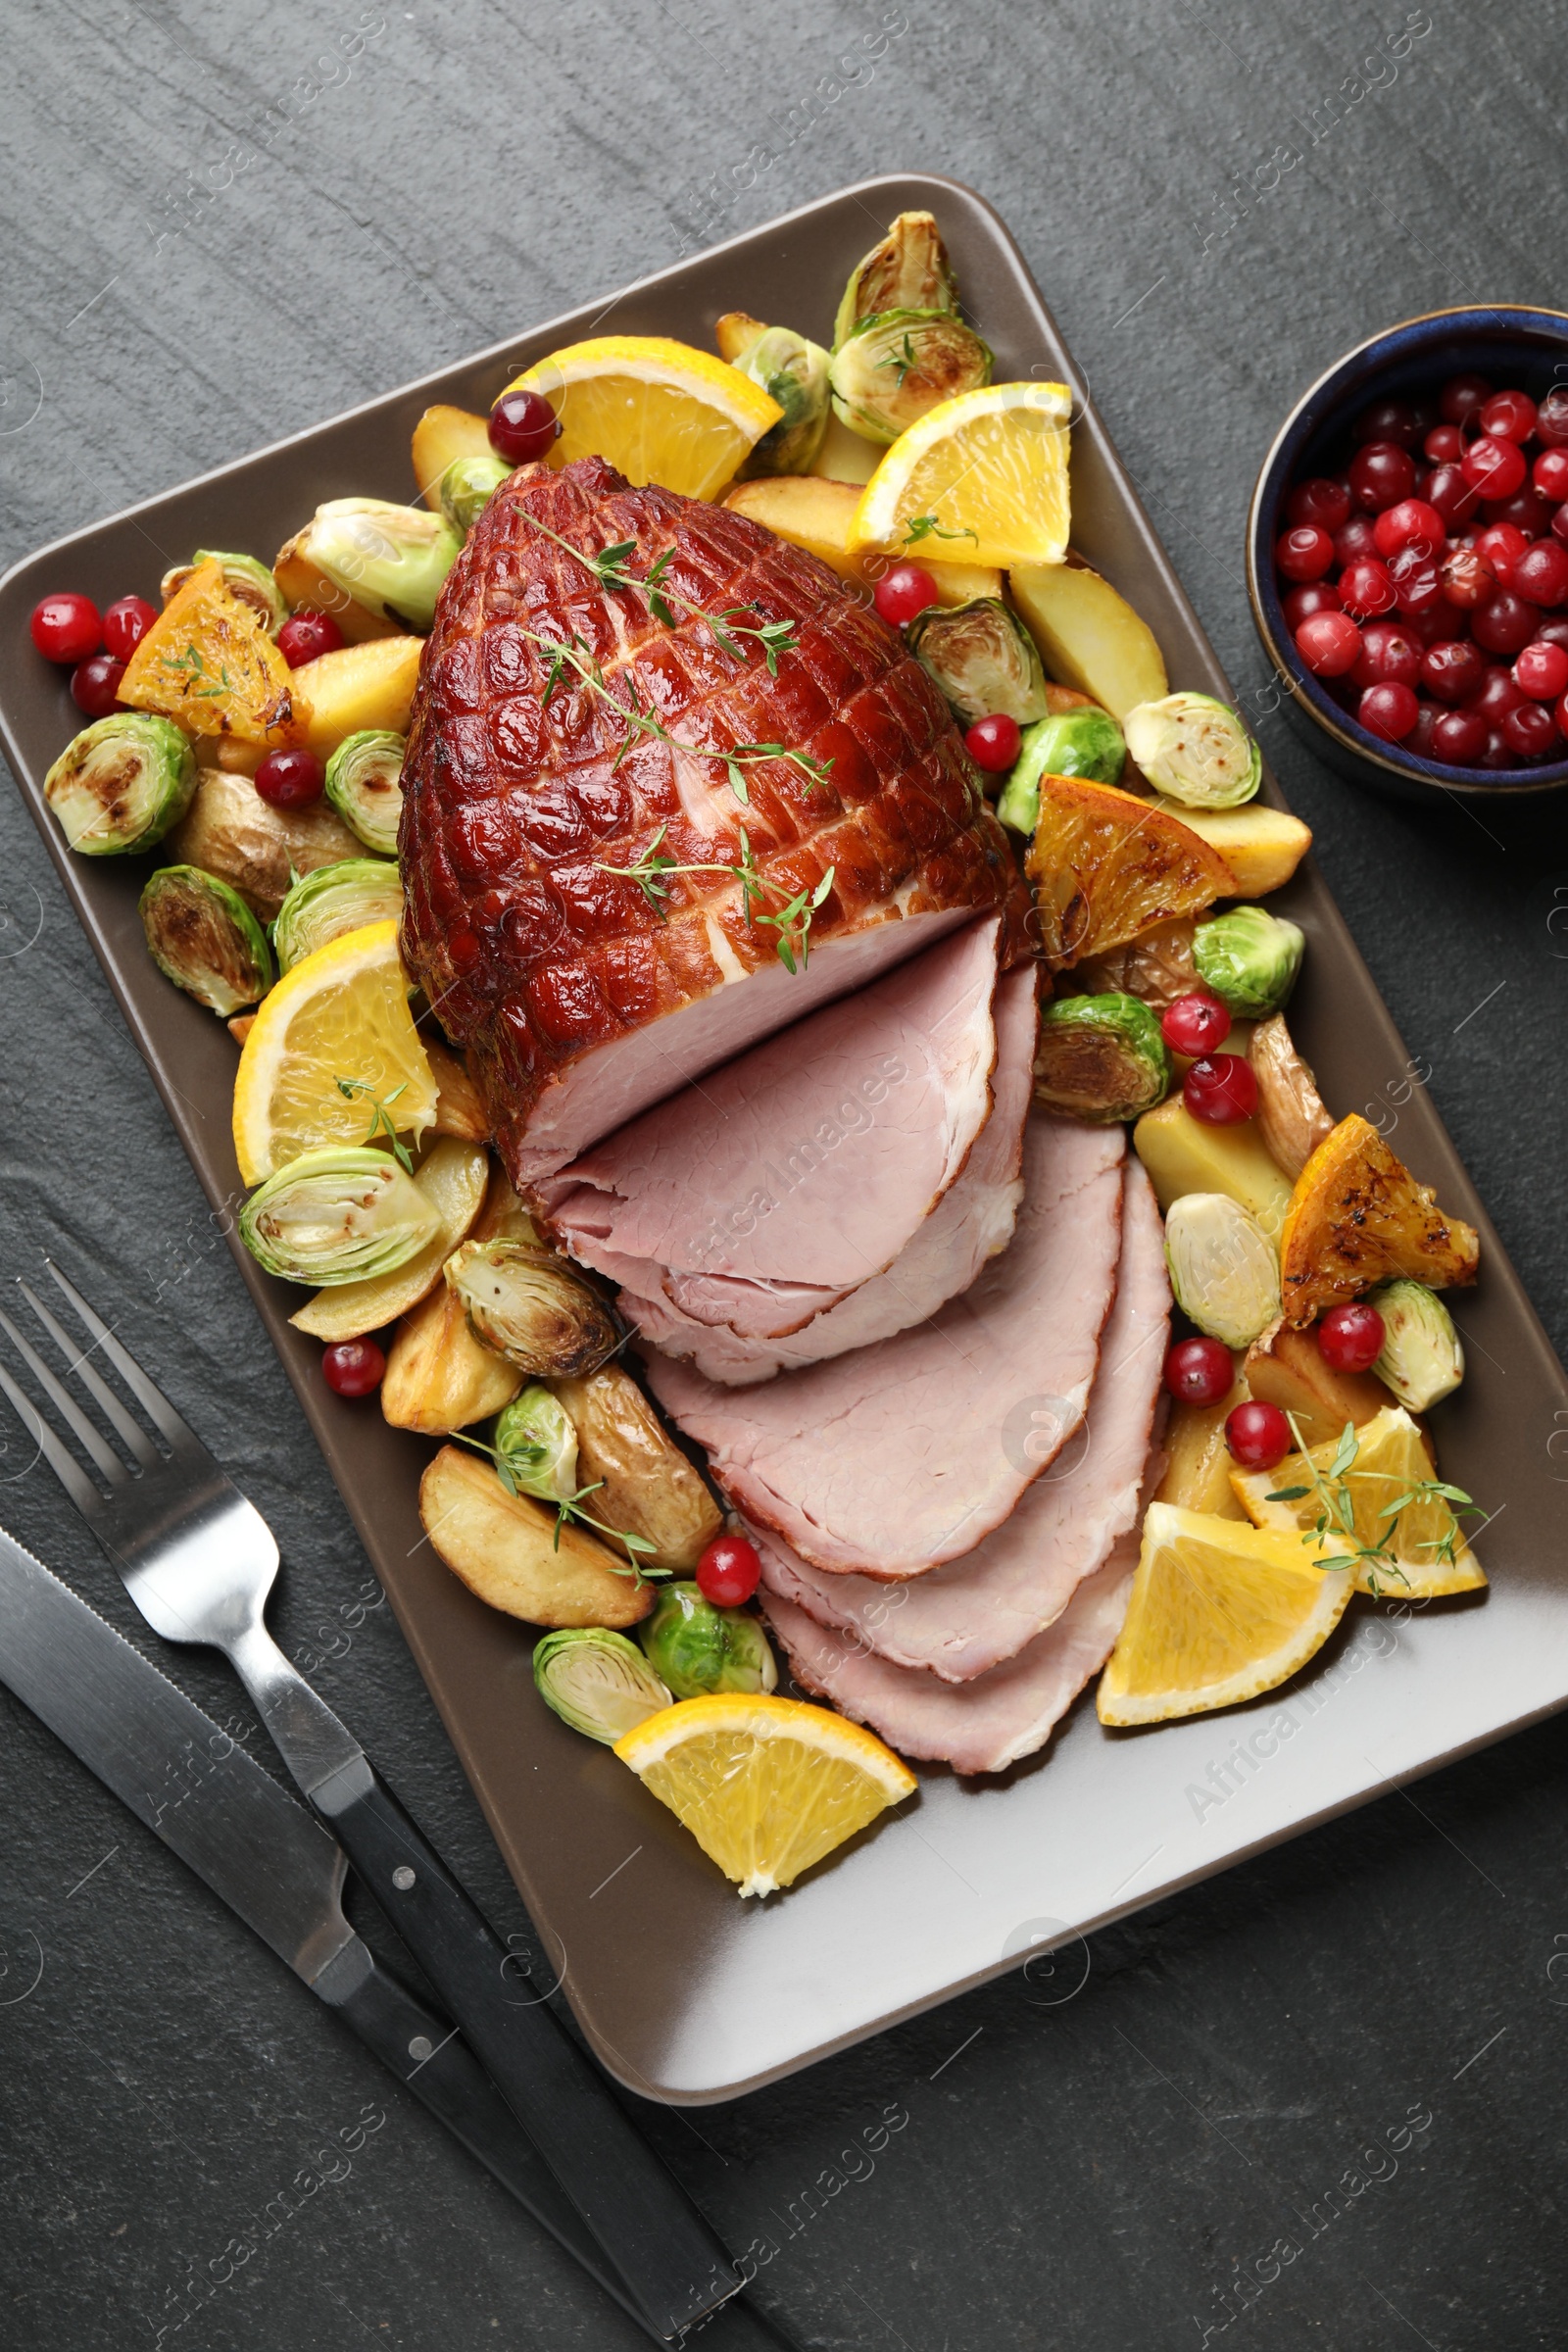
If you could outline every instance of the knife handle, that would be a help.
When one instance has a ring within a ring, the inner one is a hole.
[[[312,1791],[312,1798],[455,2020],[478,2059],[658,2338],[672,2339],[735,2292],[740,2282],[725,2249],[660,2158],[618,2106],[605,2080],[545,2003],[509,1999],[508,1950],[476,1906],[365,1758],[358,1758]]]

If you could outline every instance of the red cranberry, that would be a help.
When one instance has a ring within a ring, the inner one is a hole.
[[[1385,510],[1375,517],[1374,537],[1378,553],[1387,559],[1405,548],[1414,548],[1427,557],[1443,551],[1446,535],[1444,519],[1435,508],[1419,498],[1410,498]]]
[[[139,596],[128,595],[110,605],[103,614],[103,642],[108,653],[121,662],[127,662],[137,647],[159,616],[158,609]]]
[[[1419,612],[1401,612],[1401,622],[1424,650],[1437,642],[1457,640],[1467,633],[1468,620],[1466,615],[1458,612],[1440,595],[1432,604]]]
[[[1436,466],[1425,486],[1424,497],[1450,529],[1470,521],[1480,511],[1481,495],[1466,479],[1459,465],[1454,464]]]
[[[1374,519],[1368,514],[1355,514],[1334,534],[1336,558],[1343,567],[1364,560],[1377,560]]]
[[[1522,531],[1528,539],[1542,536],[1548,532],[1553,504],[1527,482],[1508,499],[1486,502],[1481,512],[1484,525],[1510,523]]]
[[[1568,550],[1552,538],[1538,541],[1517,558],[1509,584],[1516,596],[1537,607],[1554,608],[1568,602]]]
[[[1450,542],[1447,553],[1440,566],[1440,578],[1443,598],[1451,607],[1460,612],[1473,611],[1488,600],[1494,591],[1494,582],[1483,560],[1473,548],[1461,542]]]
[[[1568,451],[1556,446],[1545,448],[1536,460],[1532,472],[1532,484],[1536,491],[1555,506],[1568,499]]]
[[[1462,476],[1488,500],[1508,499],[1522,485],[1526,475],[1526,461],[1517,443],[1483,434],[1469,446],[1461,463]]]
[[[1487,652],[1511,659],[1534,637],[1538,617],[1537,609],[1518,592],[1497,588],[1473,613],[1472,628],[1475,639]],[[1527,559],[1521,557],[1516,572],[1522,568]]]
[[[988,714],[973,722],[965,732],[965,745],[976,764],[988,772],[1000,773],[1010,769],[1018,759],[1021,743],[1020,728],[1013,718],[1004,714]]]
[[[1432,558],[1413,547],[1405,547],[1389,559],[1387,566],[1400,612],[1408,617],[1436,610],[1444,604],[1443,581],[1440,566]]]
[[[1515,682],[1531,700],[1544,703],[1555,702],[1568,688],[1568,652],[1558,643],[1544,642],[1537,639],[1523,649],[1513,665],[1512,674]]]
[[[1403,747],[1407,754],[1422,758],[1432,758],[1437,723],[1442,713],[1439,705],[1423,700],[1419,704],[1417,720]]]
[[[1317,1327],[1317,1343],[1322,1358],[1334,1369],[1350,1374],[1369,1371],[1384,1348],[1386,1323],[1376,1307],[1365,1301],[1353,1301],[1327,1309]]]
[[[903,626],[941,599],[938,584],[928,570],[918,564],[903,564],[892,567],[878,579],[874,593],[875,610],[885,621],[895,626]]]
[[[1484,682],[1486,666],[1484,655],[1473,643],[1448,639],[1429,647],[1421,662],[1420,684],[1442,704],[1457,706],[1479,691]]]
[[[1222,1401],[1236,1382],[1232,1352],[1220,1342],[1208,1336],[1183,1340],[1170,1347],[1165,1361],[1163,1380],[1167,1393],[1180,1401],[1197,1407],[1211,1406]]]
[[[1465,425],[1476,419],[1494,389],[1489,379],[1477,373],[1460,373],[1446,380],[1440,392],[1440,413],[1446,421],[1454,425]]]
[[[70,683],[70,691],[73,699],[90,720],[108,716],[117,708],[119,689],[126,665],[106,652],[89,656],[74,669]]]
[[[1406,450],[1390,440],[1366,444],[1359,450],[1349,468],[1350,487],[1357,505],[1376,514],[1413,495],[1416,476],[1415,464]]]
[[[321,798],[324,785],[324,765],[317,756],[302,748],[273,751],[261,761],[254,778],[255,789],[264,801],[276,808],[289,808],[312,806]]]
[[[704,1596],[716,1607],[738,1607],[753,1596],[760,1578],[760,1558],[755,1545],[743,1536],[722,1535],[710,1541],[700,1556],[694,1577]]]
[[[1519,763],[1518,756],[1509,744],[1500,726],[1489,728],[1485,747],[1477,763],[1488,770],[1502,770],[1515,768]]]
[[[1486,720],[1473,710],[1445,710],[1437,721],[1433,731],[1431,758],[1447,764],[1469,766],[1477,761],[1485,749],[1490,733]]]
[[[62,592],[42,598],[30,616],[30,634],[36,650],[47,659],[60,664],[74,666],[96,653],[102,641],[102,625],[98,609],[87,596],[74,592]]]
[[[1475,710],[1489,726],[1499,726],[1505,715],[1522,705],[1527,699],[1515,682],[1509,669],[1499,662],[1487,666],[1481,685],[1471,696],[1466,707]]]
[[[1275,554],[1276,565],[1282,576],[1294,582],[1309,582],[1323,577],[1335,563],[1335,544],[1329,533],[1317,525],[1301,525],[1288,530],[1276,543]]]
[[[1256,1110],[1258,1095],[1256,1079],[1250,1062],[1240,1055],[1221,1053],[1205,1056],[1194,1062],[1183,1082],[1184,1105],[1192,1116],[1203,1123],[1218,1125],[1236,1124],[1250,1118]]]
[[[1549,527],[1552,537],[1561,544],[1568,545],[1568,502],[1556,509],[1552,515]]]
[[[1233,1457],[1247,1470],[1265,1471],[1277,1467],[1292,1450],[1294,1442],[1286,1413],[1275,1404],[1251,1400],[1237,1406],[1225,1422],[1226,1444]]]
[[[1568,737],[1568,694],[1565,694],[1557,707],[1556,714],[1559,731]]]
[[[1204,1057],[1222,1046],[1232,1027],[1232,1014],[1220,999],[1204,991],[1193,991],[1173,1001],[1161,1016],[1161,1033],[1167,1046],[1176,1054],[1196,1060]]]
[[[1313,525],[1333,534],[1350,517],[1351,500],[1348,490],[1341,483],[1328,477],[1311,477],[1296,485],[1287,499],[1286,514],[1288,523],[1293,526]]]
[[[1344,612],[1323,612],[1305,618],[1296,632],[1295,643],[1306,667],[1316,675],[1334,677],[1345,675],[1353,669],[1361,656],[1361,635],[1354,622]]]
[[[1357,720],[1367,731],[1388,742],[1402,742],[1415,727],[1420,708],[1416,695],[1408,684],[1390,682],[1372,685],[1362,694],[1356,709]]]
[[[1494,522],[1484,528],[1475,536],[1474,549],[1495,580],[1504,587],[1512,585],[1513,565],[1532,543],[1528,534],[1517,526],[1506,522]]]
[[[1482,433],[1522,444],[1531,437],[1535,429],[1537,415],[1536,405],[1523,391],[1506,389],[1495,394],[1484,405],[1479,417]]]
[[[1547,757],[1559,739],[1554,713],[1541,703],[1526,701],[1505,715],[1500,722],[1501,732],[1510,749],[1526,760],[1536,760]]]
[[[1434,428],[1426,434],[1423,443],[1423,453],[1433,466],[1457,464],[1463,454],[1464,442],[1462,433],[1456,425],[1443,424]]]
[[[1557,645],[1568,651],[1568,614],[1547,615],[1540,620],[1535,633],[1534,643]]]
[[[503,461],[514,466],[545,458],[562,429],[555,412],[540,392],[526,388],[515,388],[502,395],[489,415],[488,435],[492,448]]]
[[[1421,674],[1422,651],[1407,631],[1396,622],[1377,621],[1369,624],[1362,633],[1362,652],[1352,675],[1352,683],[1363,689],[1379,683],[1394,682],[1414,686]]]
[[[337,621],[327,613],[303,608],[291,615],[278,629],[276,643],[290,668],[297,667],[343,647],[345,639]]]
[[[1375,559],[1355,562],[1346,567],[1338,583],[1343,606],[1354,618],[1365,619],[1390,612],[1396,604],[1396,590],[1387,566]]]
[[[1419,446],[1423,429],[1417,412],[1410,404],[1395,400],[1384,400],[1370,406],[1359,414],[1352,426],[1352,440],[1359,447],[1375,444],[1395,444],[1407,451]]]
[[[1536,423],[1536,436],[1544,447],[1559,447],[1568,445],[1568,387],[1558,385],[1548,393],[1538,409]]]
[[[1323,612],[1340,612],[1343,608],[1338,589],[1329,581],[1323,580],[1292,588],[1283,598],[1283,610],[1287,624],[1294,634],[1307,618]]]
[[[386,1366],[385,1352],[372,1339],[357,1338],[329,1345],[324,1350],[321,1362],[322,1374],[327,1386],[336,1394],[344,1397],[357,1398],[372,1394],[380,1385]]]

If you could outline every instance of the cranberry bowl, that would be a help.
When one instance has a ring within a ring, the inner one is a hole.
[[[1347,779],[1407,801],[1442,793],[1478,798],[1540,795],[1568,785],[1568,313],[1507,305],[1437,311],[1393,326],[1348,351],[1312,385],[1287,417],[1257,476],[1248,523],[1248,579],[1253,618],[1269,660],[1288,685],[1285,711],[1323,759]]]

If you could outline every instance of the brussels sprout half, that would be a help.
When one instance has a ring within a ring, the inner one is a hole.
[[[936,404],[990,383],[994,358],[988,346],[951,311],[894,310],[862,320],[833,355],[829,368],[833,410],[843,423],[863,438],[888,445]]]
[[[481,455],[456,458],[444,469],[436,486],[436,497],[442,514],[453,530],[466,537],[495,491],[514,469],[497,457]]]
[[[225,1019],[262,1000],[275,978],[272,957],[261,927],[243,900],[228,884],[191,864],[159,868],[145,885],[137,904],[149,951],[161,970],[186,993]]]
[[[361,730],[346,737],[328,759],[324,786],[325,798],[351,831],[370,850],[390,858],[396,856],[402,808],[401,774],[407,737],[392,730]]]
[[[1034,641],[1016,615],[998,598],[979,598],[956,607],[933,606],[916,617],[907,630],[908,644],[961,719],[968,723],[992,713],[1010,716],[1021,725],[1045,718],[1047,708],[1046,676]]]
[[[1304,951],[1304,936],[1298,926],[1254,904],[1246,904],[1197,925],[1193,943],[1194,961],[1199,980],[1240,1017],[1260,1019],[1279,1011],[1287,1002],[1298,973]]]
[[[363,1147],[328,1147],[302,1154],[262,1185],[239,1211],[239,1230],[247,1248],[269,1273],[317,1287],[338,1285],[388,1274],[415,1256],[439,1231],[441,1219],[430,1200],[391,1153]]]
[[[1178,692],[1129,710],[1123,722],[1128,753],[1155,790],[1192,808],[1213,809],[1231,808],[1251,800],[1260,788],[1262,756],[1234,710],[1200,692]]]
[[[90,857],[128,854],[150,849],[184,815],[196,789],[197,767],[189,740],[177,726],[163,717],[134,711],[116,712],[91,724],[75,736],[46,772],[44,792],[72,850]]]
[[[1257,1219],[1228,1194],[1191,1193],[1173,1200],[1165,1219],[1165,1255],[1176,1301],[1199,1330],[1235,1349],[1250,1346],[1281,1312],[1279,1262]]]
[[[639,1626],[638,1634],[648,1657],[678,1699],[723,1691],[765,1692],[775,1689],[778,1669],[760,1622],[745,1611],[719,1608],[708,1600],[694,1582],[670,1582],[661,1589],[652,1614]]]
[[[997,813],[1003,824],[1032,839],[1039,817],[1040,778],[1046,774],[1076,776],[1113,785],[1120,780],[1127,748],[1120,728],[1108,712],[1096,706],[1083,706],[1042,718],[1024,732],[1019,759],[1009,772],[998,803]]]
[[[605,1300],[554,1251],[522,1243],[499,1240],[465,1244],[445,1262],[445,1280],[461,1301],[477,1340],[536,1378],[583,1376],[594,1371],[613,1353],[621,1340]]]
[[[536,1383],[526,1387],[501,1412],[495,1424],[494,1448],[499,1467],[517,1489],[549,1501],[569,1500],[577,1491],[578,1441],[575,1426],[565,1408],[550,1390]]]
[[[929,212],[906,212],[895,219],[886,237],[858,264],[851,273],[836,316],[833,346],[835,352],[860,324],[877,315],[896,310],[950,312],[957,310],[956,285],[947,251],[934,218]]]
[[[1385,1345],[1372,1369],[1408,1410],[1420,1412],[1456,1391],[1464,1378],[1465,1360],[1459,1336],[1445,1302],[1428,1287],[1402,1276],[1379,1285],[1368,1294],[1369,1301],[1384,1318]]]
[[[309,955],[339,937],[370,923],[403,915],[403,893],[397,865],[380,858],[361,858],[321,866],[293,882],[272,926],[272,942],[280,973],[287,971]]]
[[[1122,993],[1064,998],[1047,1004],[1042,1014],[1035,1062],[1035,1101],[1054,1112],[1093,1123],[1110,1123],[1135,1118],[1163,1100],[1171,1085],[1172,1063],[1155,1015],[1140,1000]]]
[[[830,415],[829,355],[819,346],[786,327],[763,327],[729,363],[767,393],[785,413],[761,438],[741,469],[744,478],[808,473],[820,448]]]
[[[275,637],[289,611],[270,567],[248,554],[198,549],[190,564],[171,568],[161,579],[161,596],[166,607],[204,563],[216,562],[220,565],[224,587],[256,613],[266,631]]]
[[[462,549],[462,538],[443,514],[373,499],[352,498],[325,502],[294,543],[297,551],[321,571],[354,602],[416,632],[429,632],[440,588]]]
[[[622,1634],[603,1627],[564,1629],[548,1634],[534,1646],[533,1669],[535,1684],[545,1702],[572,1729],[605,1744],[612,1744],[637,1725],[672,1702],[670,1693],[637,1646]]]

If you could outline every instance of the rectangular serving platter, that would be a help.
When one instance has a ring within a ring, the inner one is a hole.
[[[1484,1598],[1393,1614],[1357,1604],[1307,1675],[1252,1706],[1140,1733],[1107,1734],[1083,1699],[1042,1755],[982,1783],[924,1768],[916,1797],[783,1895],[743,1904],[670,1815],[607,1752],[566,1730],[534,1697],[529,1631],[478,1603],[417,1538],[416,1487],[431,1446],[331,1397],[318,1375],[318,1348],[286,1324],[296,1294],[267,1278],[234,1240],[237,1260],[573,2009],[604,2064],[634,2091],[679,2103],[704,2104],[759,2086],[1277,1842],[1568,1704],[1568,1582],[1561,1570],[1568,1384],[1426,1093],[1417,1085],[1400,1110],[1397,1148],[1444,1202],[1482,1230],[1484,1276],[1457,1304],[1474,1370],[1462,1391],[1432,1415],[1444,1470],[1494,1514],[1481,1541],[1493,1587]],[[942,222],[967,308],[996,351],[996,377],[1080,380],[1019,252],[993,208],[962,184],[925,174],[864,181],[382,399],[52,545],[0,582],[0,643],[23,647],[30,606],[51,588],[155,595],[162,570],[203,545],[270,552],[323,500],[354,493],[409,500],[411,427],[434,400],[484,411],[518,368],[586,332],[659,332],[710,349],[716,317],[737,308],[825,338],[845,275],[900,209],[929,207]],[[58,676],[24,657],[7,665],[0,703],[3,743],[54,860],[212,1204],[230,1213],[242,1196],[228,1127],[235,1051],[221,1024],[163,981],[145,952],[135,902],[150,861],[71,858],[41,797],[44,773],[77,723]],[[1335,1115],[1378,1103],[1406,1072],[1407,1053],[1311,860],[1276,903],[1307,931],[1308,953],[1291,1022]],[[1175,686],[1232,693],[1091,403],[1079,398],[1072,432],[1073,544],[1150,621]],[[940,1445],[998,1444],[955,1399]]]

